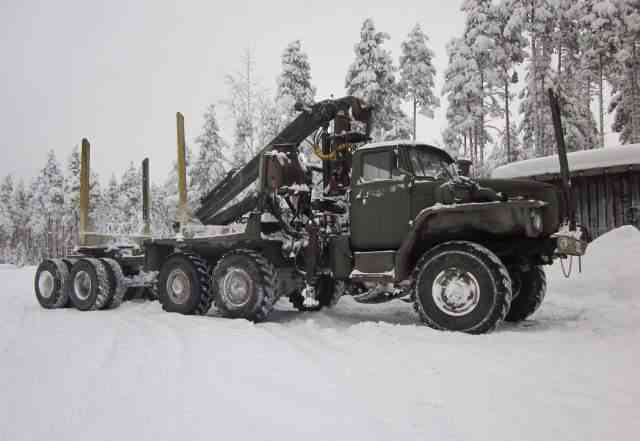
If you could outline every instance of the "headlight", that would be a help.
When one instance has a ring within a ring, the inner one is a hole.
[[[531,211],[530,215],[531,219],[531,223],[533,228],[536,232],[541,232],[543,228],[543,221],[542,216],[540,210],[534,210],[536,209],[532,210]]]

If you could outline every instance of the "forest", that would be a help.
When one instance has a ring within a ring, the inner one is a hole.
[[[464,32],[450,40],[442,52],[448,62],[444,72],[436,72],[433,62],[436,53],[430,46],[427,28],[417,24],[405,35],[397,59],[386,46],[392,36],[376,28],[373,18],[363,20],[359,41],[354,42],[354,60],[345,72],[345,93],[360,97],[375,108],[373,140],[415,139],[417,117],[433,118],[436,110],[442,107],[447,117],[440,146],[455,156],[471,159],[475,176],[486,176],[497,166],[513,161],[554,154],[555,144],[546,91],[552,88],[561,98],[566,144],[571,151],[604,147],[607,131],[618,133],[620,144],[640,143],[640,0],[499,0],[465,0],[461,8],[465,18]],[[230,170],[244,164],[295,116],[294,103],[310,104],[318,98],[312,82],[312,67],[299,39],[288,44],[281,54],[281,69],[273,92],[255,81],[257,69],[249,51],[242,58],[243,71],[226,75],[227,100],[207,106],[201,131],[188,148],[187,163],[190,208],[195,211],[201,198]],[[69,254],[77,244],[80,157],[77,145],[68,157],[60,158],[50,149],[38,174],[28,181],[7,174],[0,181],[0,263],[33,264],[46,257]],[[122,173],[107,178],[91,174],[91,226],[94,231],[113,234],[115,239],[142,231],[141,168],[132,162]],[[175,164],[168,176],[152,184],[152,231],[155,236],[170,234],[177,204],[177,172]],[[226,140],[218,125],[218,111],[233,120],[233,134]],[[437,74],[444,78],[442,91],[435,88]]]

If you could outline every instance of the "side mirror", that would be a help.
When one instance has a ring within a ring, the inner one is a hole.
[[[470,170],[472,163],[473,162],[467,159],[459,159],[456,161],[456,165],[458,170],[459,175],[467,177],[471,176],[470,175]]]

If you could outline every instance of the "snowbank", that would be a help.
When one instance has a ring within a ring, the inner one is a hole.
[[[258,324],[215,317],[190,317],[164,313],[157,303],[128,302],[116,310],[85,313],[70,309],[46,311],[38,306],[32,292],[33,267],[0,272],[0,394],[0,440],[171,440],[250,439],[301,440],[525,440],[634,440],[640,430],[638,415],[640,383],[635,380],[640,359],[640,307],[637,294],[640,283],[640,232],[627,226],[600,237],[588,250],[583,272],[565,281],[558,267],[550,268],[547,299],[534,318],[518,325],[505,325],[496,333],[479,336],[438,332],[417,324],[412,306],[399,302],[380,305],[359,305],[346,297],[331,311],[300,314],[281,301],[270,322]]]
[[[628,145],[567,153],[569,168],[571,172],[583,171],[607,167],[634,165],[640,165],[640,144],[632,144]],[[557,155],[554,155],[545,157],[519,161],[498,167],[492,171],[492,178],[503,179],[531,177],[549,174],[560,174],[560,169],[559,160]]]

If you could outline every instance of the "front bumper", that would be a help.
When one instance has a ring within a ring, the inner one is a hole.
[[[588,244],[589,243],[581,238],[586,236],[580,229],[576,232],[569,232],[561,231],[551,236],[556,239],[556,247],[555,254],[562,256],[581,256],[585,255]]]

